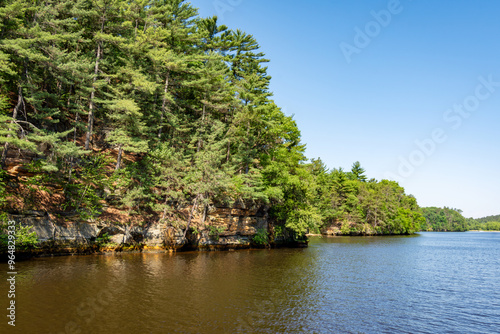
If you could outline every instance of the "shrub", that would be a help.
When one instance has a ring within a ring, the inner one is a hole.
[[[342,224],[341,229],[341,233],[344,235],[349,235],[351,232],[350,223],[346,221],[345,220]]]
[[[31,232],[32,226],[23,227],[18,223],[15,230],[15,244],[16,250],[27,250],[31,249],[36,248],[39,241],[36,232]],[[0,252],[5,252],[8,250],[9,240],[7,230],[8,225],[4,223],[0,227],[1,232],[0,235]]]
[[[259,228],[256,233],[253,237],[252,240],[255,244],[260,245],[268,245],[269,241],[268,234],[267,230],[263,228]]]
[[[107,232],[101,236],[97,238],[96,239],[95,243],[99,246],[102,246],[109,243],[110,241],[110,237]]]
[[[215,240],[219,240],[220,234],[226,229],[223,227],[219,227],[211,225],[209,227],[209,236],[213,237]]]

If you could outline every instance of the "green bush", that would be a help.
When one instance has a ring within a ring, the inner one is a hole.
[[[64,205],[64,209],[70,209],[76,212],[82,220],[90,220],[98,216],[102,208],[103,189],[109,186],[112,182],[106,175],[106,166],[112,161],[103,154],[98,154],[89,156],[82,160],[80,169],[75,173],[73,182],[66,184],[64,189],[66,201]]]
[[[260,245],[268,245],[269,241],[268,234],[267,230],[263,228],[259,228],[256,233],[253,237],[252,240],[255,244]]]
[[[95,243],[100,246],[102,246],[109,243],[110,241],[110,237],[107,232],[101,236],[97,238],[96,239]]]
[[[219,227],[211,225],[209,227],[209,236],[210,236],[216,240],[219,240],[220,234],[226,229],[223,227]]]
[[[342,224],[341,229],[341,233],[344,235],[349,235],[351,232],[351,230],[349,222],[345,221]]]
[[[30,232],[33,226],[22,227],[19,223],[15,229],[15,247],[16,251],[21,250],[27,250],[32,249],[36,247],[39,241],[36,232]],[[0,227],[1,232],[0,235],[0,252],[4,253],[8,250],[9,240],[8,229],[8,225],[4,223]]]
[[[278,225],[279,226],[275,226],[274,229],[275,237],[277,238],[284,237],[284,231],[283,227]]]

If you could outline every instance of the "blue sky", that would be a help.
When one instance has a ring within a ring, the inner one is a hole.
[[[353,162],[360,161],[370,178],[396,180],[424,206],[446,206],[462,209],[466,218],[500,214],[500,19],[500,2],[487,0],[468,1],[462,0],[399,0],[384,1],[312,0],[308,1],[260,0],[192,0],[203,17],[218,15],[221,24],[225,24],[231,29],[241,29],[255,37],[270,60],[268,72],[272,76],[271,87],[276,103],[297,121],[309,158],[321,157],[329,168],[340,167],[349,170]]]

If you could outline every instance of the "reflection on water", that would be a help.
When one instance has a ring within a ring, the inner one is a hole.
[[[451,331],[474,333],[494,332],[500,328],[500,233],[423,233],[412,237],[355,237],[313,238],[308,249],[253,250],[229,252],[200,252],[169,254],[139,254],[46,258],[22,262],[18,266],[16,306],[17,312],[16,332],[23,333],[318,333],[346,332],[359,333],[397,332],[428,333]],[[7,266],[0,264],[0,277],[5,283]]]

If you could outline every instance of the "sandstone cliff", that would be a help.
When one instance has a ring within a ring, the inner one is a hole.
[[[267,206],[254,206],[236,205],[232,207],[218,207],[208,214],[204,221],[196,217],[186,232],[186,223],[177,223],[175,227],[170,223],[162,223],[157,221],[131,224],[108,221],[98,219],[92,222],[72,222],[68,219],[56,219],[54,215],[41,211],[29,211],[22,214],[13,214],[8,216],[22,226],[30,226],[37,235],[40,244],[31,252],[38,255],[61,254],[80,254],[107,251],[154,251],[158,252],[184,250],[223,250],[278,246],[282,245],[293,246],[293,242],[283,235],[275,235],[273,225],[269,219]],[[262,238],[266,238],[266,242],[262,243]],[[259,235],[261,239],[255,238]]]

